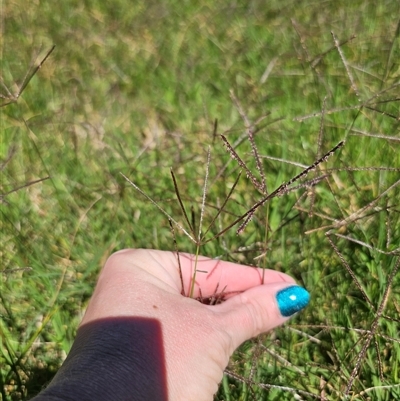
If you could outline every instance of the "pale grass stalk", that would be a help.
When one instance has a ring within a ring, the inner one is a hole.
[[[195,236],[194,228],[193,226],[189,220],[186,210],[182,201],[177,183],[175,175],[171,167],[170,171],[173,181],[175,192],[177,196],[178,201],[182,211],[187,224],[189,224],[188,225],[193,236],[194,238]]]
[[[128,183],[129,183],[140,193],[154,205],[169,219],[187,236],[195,243],[196,243],[196,241],[187,231],[160,206],[159,206],[157,202],[156,202],[143,191],[127,177],[122,173],[120,173],[125,179]]]
[[[190,298],[194,298],[194,290],[195,282],[197,274],[198,259],[200,251],[201,239],[201,234],[203,218],[205,210],[205,203],[207,192],[207,187],[208,181],[209,171],[211,156],[211,151],[209,146],[207,156],[206,171],[203,188],[202,201],[200,214],[199,229],[197,237],[194,270],[192,277],[190,292]]]
[[[336,233],[332,234],[335,235],[337,237],[342,238],[347,240],[358,244],[367,248],[375,251],[382,254],[389,255],[399,255],[400,253],[400,248],[398,248],[392,251],[387,252],[372,246],[364,242],[348,236]]]
[[[231,196],[238,183],[241,176],[241,172],[240,171],[227,196],[224,201],[221,207],[218,207],[218,210],[216,214],[213,218],[209,226],[206,230],[203,235],[203,239],[205,237],[214,224],[214,223],[220,216]],[[207,240],[204,243],[210,242]],[[222,231],[222,229],[219,230]]]
[[[221,134],[221,138],[223,141],[228,151],[228,152],[231,156],[246,173],[247,179],[248,177],[254,186],[254,187],[260,189],[261,185],[246,164],[240,157],[236,152],[229,142],[225,136]]]
[[[300,394],[306,396],[310,397],[315,399],[322,400],[321,396],[302,390],[285,386],[282,386],[264,383],[255,382],[244,378],[227,369],[226,368],[225,373],[229,376],[250,386],[253,385],[262,389],[276,389],[280,390],[284,392],[289,392],[295,395],[295,396]],[[301,399],[300,397],[296,399]]]
[[[181,295],[186,296],[186,290],[185,292],[183,277],[179,251],[176,239],[174,227],[171,220],[169,218],[168,222],[169,221],[170,228],[173,236],[174,245],[177,258],[179,275],[181,284]]]
[[[250,121],[248,117],[235,94],[231,89],[230,95],[236,107],[244,122],[247,133],[248,139],[250,143],[252,151],[256,164],[256,168],[261,178],[261,183],[256,180],[257,184],[257,188],[264,194],[267,192],[266,185],[266,181],[264,173],[258,152],[257,146],[256,146],[254,138],[253,125]]]
[[[398,180],[387,188],[387,189],[382,192],[374,199],[366,205],[358,210],[347,217],[333,224],[332,229],[327,232],[327,235],[331,234],[331,233],[334,228],[336,229],[349,224],[350,222],[354,222],[366,216],[362,215],[367,211],[374,207],[377,202],[382,198],[387,195],[392,190],[400,184],[400,180]]]
[[[396,274],[400,267],[400,257],[398,257],[394,267],[391,273],[388,278],[386,287],[385,291],[383,295],[382,301],[378,309],[374,320],[371,326],[370,333],[368,334],[363,347],[361,351],[358,356],[357,361],[351,374],[347,387],[345,391],[345,395],[348,395],[351,389],[353,383],[355,379],[358,374],[362,361],[365,356],[370,343],[376,332],[378,328],[380,319],[387,304],[389,297],[390,292],[394,278]]]
[[[272,357],[278,361],[281,365],[285,367],[289,367],[295,371],[302,376],[303,376],[307,375],[300,369],[285,358],[281,356],[267,347],[263,345],[260,345],[264,351],[271,355]]]
[[[323,324],[297,324],[290,327],[293,328],[293,327],[304,328],[321,329],[324,331],[330,331],[337,330],[345,332],[351,332],[358,333],[364,335],[371,333],[371,330],[365,329],[360,329],[351,327],[339,326]],[[383,334],[378,332],[374,334],[390,342],[395,342],[400,344],[400,339]]]
[[[242,224],[238,227],[237,233],[239,234],[244,231],[245,228],[250,221],[256,209],[261,206],[267,201],[272,198],[284,192],[289,186],[315,169],[320,163],[324,162],[334,153],[340,148],[344,145],[344,141],[341,141],[333,148],[323,156],[290,180],[282,184],[275,190],[267,196],[258,202],[243,216],[244,220]]]
[[[6,105],[17,102],[19,98],[33,77],[43,65],[55,48],[54,44],[48,52],[47,52],[45,56],[33,70],[31,70],[31,66],[26,73],[21,83],[18,88],[17,93],[13,94],[11,92],[5,84],[2,77],[1,82],[2,87],[7,90],[6,91],[9,97],[1,95],[2,98],[8,100],[8,102],[0,104],[0,107],[6,106]]]
[[[341,48],[341,45],[333,32],[331,30],[331,34],[333,38],[334,42],[339,54],[342,61],[345,67],[348,76],[351,83],[351,87],[352,89],[355,93],[358,99],[360,100],[360,94],[356,84],[353,76],[348,65],[348,63]]]
[[[325,115],[326,105],[327,96],[325,96],[323,100],[322,110],[321,111],[320,126],[317,143],[317,151],[316,158],[319,159],[321,155],[321,151],[323,138],[324,126],[324,119]],[[316,194],[314,186],[313,188],[312,186],[310,200],[310,205],[309,209],[308,216],[311,217],[313,216],[315,200]]]
[[[330,237],[330,234],[326,233],[326,237],[345,268],[353,280],[353,281],[359,290],[365,300],[375,312],[375,307],[374,305],[364,290],[358,279],[348,263],[340,252],[338,248],[335,243],[334,243]]]
[[[352,106],[335,108],[331,109],[325,111],[325,115],[328,115],[344,111],[349,111],[359,109],[360,111],[362,107],[367,106],[371,104],[374,104],[373,101],[380,96],[385,93],[400,86],[400,80],[387,88],[385,88],[380,91],[376,93],[361,104],[357,104]],[[321,116],[322,112],[318,111],[313,113],[298,117],[294,117],[293,120],[294,121],[302,122],[307,119]]]

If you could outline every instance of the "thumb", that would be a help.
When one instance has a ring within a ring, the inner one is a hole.
[[[261,333],[266,332],[286,322],[291,316],[305,307],[309,304],[310,297],[309,292],[302,287],[285,283],[271,283],[257,286],[247,290],[242,293],[230,298],[223,303],[217,306],[224,317],[221,322],[232,340],[232,345],[234,350],[243,342]]]

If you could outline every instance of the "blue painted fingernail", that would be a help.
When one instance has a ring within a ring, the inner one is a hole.
[[[310,298],[310,296],[307,290],[299,286],[292,286],[281,290],[277,293],[276,297],[278,304],[279,309],[283,317],[288,317],[299,311],[308,305]]]

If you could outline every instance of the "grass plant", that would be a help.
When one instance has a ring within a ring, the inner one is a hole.
[[[179,250],[282,271],[293,276],[311,292],[311,305],[287,325],[243,344],[232,358],[215,400],[400,400],[400,272],[400,6],[397,1],[303,1],[198,2],[105,1],[17,2],[0,1],[1,23],[0,151],[1,183],[0,398],[9,401],[29,399],[50,381],[68,352],[103,263],[112,252],[127,247]]]

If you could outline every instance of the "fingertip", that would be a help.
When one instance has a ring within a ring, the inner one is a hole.
[[[310,300],[310,294],[305,288],[295,285],[281,289],[277,292],[276,297],[278,307],[282,316],[289,317],[301,310],[307,306]]]

